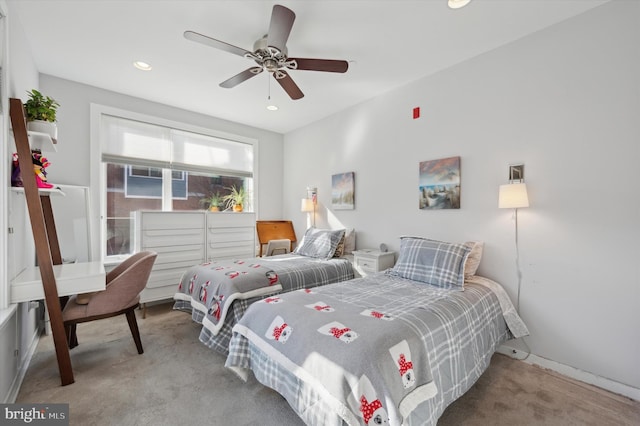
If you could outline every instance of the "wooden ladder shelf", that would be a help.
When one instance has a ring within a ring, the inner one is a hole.
[[[53,265],[63,264],[49,195],[44,193],[40,194],[37,186],[35,174],[33,170],[32,155],[29,143],[23,104],[21,100],[16,98],[10,98],[10,115],[18,157],[31,226],[33,233],[37,259],[44,291],[46,306],[49,314],[51,327],[62,385],[67,385],[74,382],[74,378],[66,335],[63,322],[61,301],[59,297]]]

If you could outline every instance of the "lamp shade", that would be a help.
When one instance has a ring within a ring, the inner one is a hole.
[[[309,198],[303,198],[301,201],[301,211],[304,212],[313,212],[315,207],[313,201],[313,199]]]
[[[499,192],[499,208],[518,208],[529,207],[527,191],[525,183],[514,183],[510,184],[500,185]]]

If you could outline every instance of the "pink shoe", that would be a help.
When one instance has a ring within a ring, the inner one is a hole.
[[[54,187],[54,185],[48,183],[42,180],[40,176],[36,174],[36,180],[37,186],[38,188],[42,188],[49,189]]]

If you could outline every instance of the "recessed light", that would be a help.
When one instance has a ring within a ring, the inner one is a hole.
[[[278,107],[275,105],[269,105],[265,108],[270,111],[274,111],[278,110]]]
[[[448,0],[448,6],[453,9],[458,9],[463,7],[467,5],[471,0]]]
[[[153,67],[149,64],[145,62],[141,61],[134,61],[133,64],[135,68],[145,71],[150,71],[152,68]]]

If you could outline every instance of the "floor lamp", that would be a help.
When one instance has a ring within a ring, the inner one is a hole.
[[[521,175],[519,179],[513,179],[513,170],[510,170],[510,184],[500,185],[499,192],[499,208],[509,208],[514,209],[515,227],[515,240],[516,258],[517,280],[516,312],[520,315],[520,296],[522,276],[519,259],[518,228],[518,209],[529,207],[528,195],[526,186]],[[527,349],[526,357],[518,359],[525,360],[531,352],[524,339],[522,340]],[[523,172],[523,166],[516,166],[521,168],[518,171]],[[513,352],[514,356],[517,352],[514,348]]]
[[[519,313],[520,291],[522,276],[519,263],[518,225],[518,209],[529,207],[528,195],[525,182],[513,183],[501,185],[499,189],[499,208],[510,208],[514,209],[515,225],[515,236],[516,262],[518,282],[517,293],[516,309]]]

